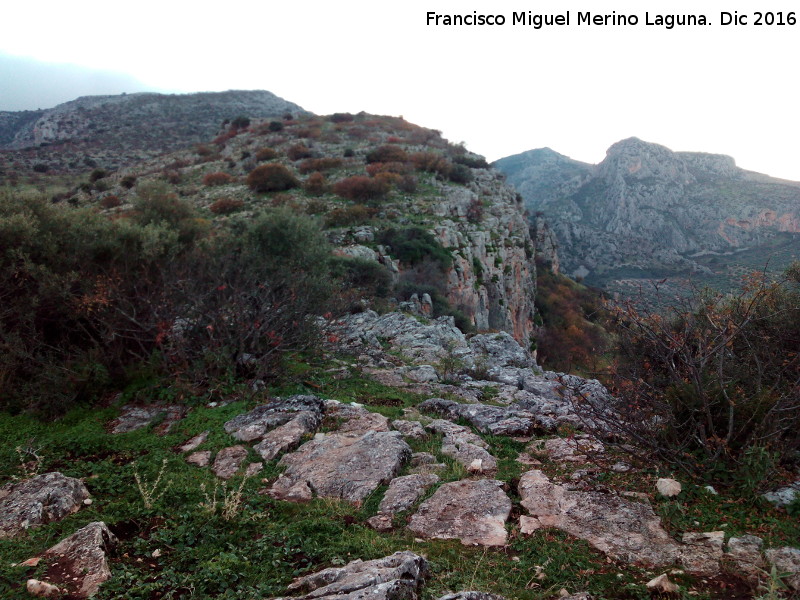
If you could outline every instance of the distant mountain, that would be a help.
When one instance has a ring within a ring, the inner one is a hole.
[[[777,179],[738,168],[731,156],[672,151],[663,146],[632,138],[611,145],[604,160],[596,166],[578,162],[545,148],[504,158],[493,163],[522,194],[528,211],[542,214],[556,234],[561,268],[568,275],[584,277],[588,282],[609,287],[614,280],[696,274],[708,279],[739,273],[733,266],[763,267],[769,259],[775,267],[800,253],[800,183]]]
[[[220,131],[223,121],[242,116],[250,118],[278,118],[286,114],[308,114],[301,107],[266,91],[227,91],[227,92],[172,95],[148,93],[82,97],[43,111],[0,112],[0,151],[23,167],[39,164],[56,171],[72,171],[85,169],[87,165],[115,168],[152,156],[208,140]]]

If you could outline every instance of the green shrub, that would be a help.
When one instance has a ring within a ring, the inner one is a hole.
[[[391,228],[383,231],[377,236],[378,242],[389,247],[391,255],[407,265],[414,265],[426,260],[437,262],[442,270],[450,269],[453,261],[451,253],[442,246],[431,233],[420,227],[399,228]]]
[[[251,171],[247,178],[247,183],[251,190],[261,193],[279,191],[285,191],[297,187],[301,184],[285,166],[276,164],[260,165]]]
[[[329,212],[325,219],[325,227],[343,227],[353,225],[362,225],[370,222],[376,217],[377,211],[375,208],[362,205],[355,205],[335,209]]]

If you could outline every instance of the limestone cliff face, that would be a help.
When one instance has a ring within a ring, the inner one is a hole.
[[[604,161],[594,167],[573,161],[547,150],[535,151],[500,160],[496,164],[521,191],[529,210],[542,212],[555,232],[559,243],[562,266],[567,274],[583,276],[598,283],[615,274],[637,272],[662,273],[706,270],[692,259],[696,254],[738,251],[763,244],[780,232],[797,233],[800,214],[800,183],[778,180],[737,168],[733,159],[729,156],[687,152],[673,152],[666,147],[631,138],[610,146]]]
[[[535,289],[535,271],[533,263],[533,245],[521,204],[514,189],[505,183],[501,174],[493,170],[474,170],[475,180],[466,187],[440,184],[438,197],[431,203],[431,210],[439,219],[431,228],[442,245],[453,252],[454,266],[447,272],[447,296],[452,305],[460,309],[473,319],[477,330],[500,330],[510,332],[525,348],[530,344],[533,325]],[[481,204],[482,214],[480,218],[467,218],[475,204]]]

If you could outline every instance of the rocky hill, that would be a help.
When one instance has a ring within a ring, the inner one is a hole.
[[[542,213],[557,236],[562,269],[572,276],[584,277],[591,283],[607,285],[614,280],[698,273],[707,278],[735,270],[736,264],[762,268],[771,254],[778,254],[770,266],[781,269],[798,249],[800,226],[800,183],[776,179],[738,168],[730,156],[674,151],[632,137],[612,145],[602,163],[595,166],[574,161],[548,149],[535,150],[499,160],[495,164],[519,190],[529,211]]]
[[[220,131],[223,121],[239,117],[256,118],[279,118],[288,113],[296,115],[307,113],[302,108],[267,91],[226,91],[228,92],[175,95],[148,93],[82,97],[43,111],[0,112],[0,155],[5,161],[18,163],[17,169],[39,165],[39,169],[78,172],[92,166],[112,169],[152,156],[211,139]]]

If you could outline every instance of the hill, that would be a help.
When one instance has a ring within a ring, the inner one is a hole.
[[[800,183],[776,179],[738,168],[731,157],[693,152],[673,152],[665,147],[630,137],[611,146],[604,161],[594,166],[572,160],[547,149],[535,150],[498,160],[495,164],[520,191],[530,212],[541,212],[557,236],[562,269],[567,274],[613,290],[624,282],[694,275],[721,288],[730,287],[747,268],[761,269],[765,266],[782,271],[798,254],[800,227]]]

